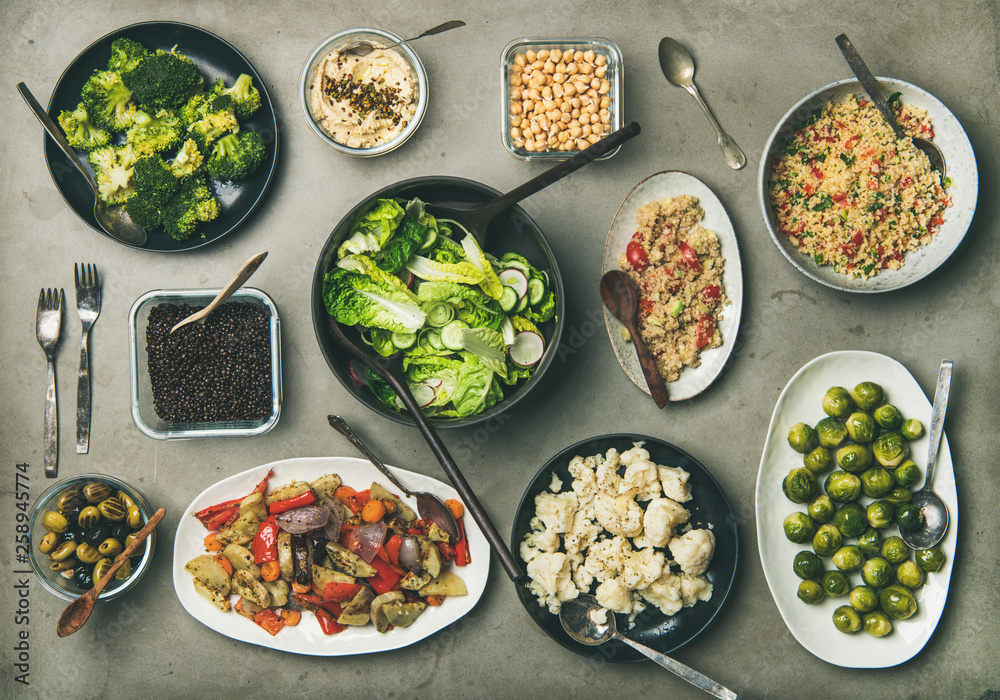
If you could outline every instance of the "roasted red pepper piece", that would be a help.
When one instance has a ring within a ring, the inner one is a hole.
[[[222,526],[231,518],[236,519],[232,516],[238,516],[238,506],[245,498],[235,499],[210,506],[195,513],[195,517],[201,521],[208,530],[215,530]],[[273,470],[269,470],[265,476],[247,496],[257,493],[265,493],[269,478],[273,475]]]
[[[276,611],[270,608],[266,608],[257,613],[253,617],[253,621],[259,626],[273,636],[277,634],[284,626],[284,621]]]
[[[457,523],[459,531],[459,538],[455,545],[455,564],[458,566],[465,566],[471,562],[471,558],[468,540],[465,531],[462,519],[458,519]]]
[[[396,566],[399,566],[398,556],[403,540],[401,536],[397,534],[393,534],[385,544],[382,551],[384,551],[390,563]]]
[[[348,498],[347,506],[354,515],[360,513],[364,506],[370,499],[370,489],[366,489],[366,490],[358,492]]]
[[[274,516],[272,515],[259,525],[259,529],[252,543],[252,551],[255,563],[260,564],[276,560],[278,556],[277,541],[277,536],[279,529]]]
[[[370,563],[377,570],[377,574],[367,579],[368,583],[376,593],[380,595],[397,588],[401,576],[393,570],[390,564],[382,560],[378,557],[374,557]]]
[[[292,597],[302,608],[313,613],[316,617],[323,632],[328,635],[337,633],[343,631],[346,627],[337,623],[335,618],[340,616],[340,606],[335,603],[325,603],[319,596],[298,594],[294,594]],[[330,612],[332,608],[338,612]]]
[[[311,489],[299,495],[279,501],[273,502],[269,507],[269,511],[272,516],[292,509],[312,504],[316,502],[316,497]]]
[[[363,587],[361,584],[331,582],[326,584],[322,598],[326,602],[334,602],[339,603],[351,600]]]

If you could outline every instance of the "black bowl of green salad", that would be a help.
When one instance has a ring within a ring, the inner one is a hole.
[[[401,424],[415,424],[390,387],[358,361],[350,359],[331,335],[331,324],[338,323],[349,338],[376,358],[381,357],[405,379],[432,425],[439,428],[471,426],[507,411],[526,397],[541,380],[556,354],[564,323],[564,289],[555,256],[538,225],[518,205],[505,210],[490,223],[484,250],[458,221],[434,217],[424,204],[444,201],[483,202],[500,195],[496,190],[473,180],[444,176],[412,178],[383,188],[356,205],[335,227],[319,255],[312,286],[312,318],[318,344],[334,375],[352,395],[375,412]]]

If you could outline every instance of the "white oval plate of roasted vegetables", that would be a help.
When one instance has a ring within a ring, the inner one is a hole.
[[[316,584],[306,595],[315,599],[301,599],[299,620],[276,605],[286,587],[289,600],[295,593],[289,588],[299,564],[293,562],[290,577],[284,550],[279,558],[277,580],[266,581],[275,572],[275,565],[253,567],[254,549],[267,550],[267,542],[247,541],[243,552],[233,548],[216,551],[206,550],[206,537],[213,531],[226,547],[240,540],[240,531],[259,530],[250,512],[261,507],[275,511],[274,503],[246,501],[270,471],[264,497],[293,482],[306,482],[319,504],[331,482],[320,478],[333,473],[346,485],[363,494],[374,482],[386,488],[398,501],[416,511],[415,500],[397,493],[383,476],[365,460],[341,457],[284,459],[257,467],[217,482],[196,497],[185,511],[176,532],[173,559],[173,582],[177,597],[187,612],[212,630],[234,639],[292,653],[320,656],[342,656],[386,651],[414,644],[462,618],[477,604],[484,590],[489,570],[490,551],[482,532],[467,515],[460,519],[464,540],[451,549],[469,552],[465,565],[458,566],[459,556],[448,561],[448,548],[433,545],[434,528],[417,538],[421,564],[427,561],[427,545],[433,546],[441,563],[439,575],[425,588],[403,591],[391,578],[407,571],[400,566],[394,571],[378,554],[372,559],[378,573],[370,578],[343,574],[352,567],[351,557],[325,560],[329,566],[309,567]],[[460,498],[452,488],[428,476],[393,468],[399,480],[411,490],[432,492],[443,500]],[[372,608],[362,589],[377,597],[394,590],[401,595],[375,608],[384,628],[389,617],[400,623],[380,632],[370,623],[360,624]],[[202,520],[214,525],[239,511],[244,504],[244,514],[229,525],[208,530]],[[337,612],[347,612],[354,624],[336,625]],[[254,598],[271,606],[254,614]],[[349,530],[352,509],[344,507],[345,531]],[[285,505],[299,505],[310,499],[309,495],[290,501]],[[215,507],[234,500],[237,510]],[[279,548],[289,541],[286,534],[276,541]],[[312,613],[307,608],[318,606],[327,613]],[[459,594],[464,586],[465,595],[440,595],[440,591]],[[228,560],[230,566],[220,565],[217,555]],[[408,529],[416,532],[419,523],[413,520]],[[426,577],[428,572],[422,569],[413,576]],[[263,590],[269,593],[267,600],[260,600]],[[454,576],[461,580],[456,589]]]
[[[807,505],[791,502],[783,493],[782,482],[791,469],[803,466],[803,456],[791,448],[787,440],[790,429],[801,421],[813,426],[826,416],[821,403],[828,388],[839,386],[850,390],[861,382],[874,381],[884,388],[886,401],[898,407],[905,418],[915,418],[923,423],[924,435],[909,443],[909,456],[919,468],[920,478],[910,488],[912,492],[922,485],[926,466],[931,405],[917,381],[903,365],[891,358],[874,352],[842,351],[825,354],[804,365],[784,387],[774,410],[761,461],[756,490],[757,533],[761,561],[772,596],[791,634],[811,653],[829,663],[849,668],[887,668],[903,663],[920,652],[935,631],[946,603],[956,549],[959,514],[954,468],[947,437],[943,435],[932,486],[949,509],[951,524],[940,546],[945,560],[939,571],[926,574],[925,584],[913,592],[918,609],[908,620],[892,620],[893,631],[883,637],[872,636],[863,629],[852,634],[839,631],[832,622],[835,609],[849,604],[849,596],[827,597],[815,604],[806,604],[796,596],[801,580],[793,571],[793,559],[800,551],[813,551],[810,542],[795,544],[784,535],[783,521],[790,513],[807,511]],[[895,524],[880,530],[882,541],[898,533]],[[860,573],[847,573],[851,588],[863,583]],[[822,559],[825,571],[837,570],[829,558]],[[818,477],[821,493],[824,482],[832,470]],[[866,506],[873,500],[863,495],[857,501]],[[844,538],[844,544],[854,544],[855,538]]]

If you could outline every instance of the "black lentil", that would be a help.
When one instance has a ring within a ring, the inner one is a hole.
[[[253,303],[228,302],[216,309],[203,324],[193,323],[169,333],[175,324],[203,307],[184,304],[159,304],[150,310],[146,332],[148,364],[155,412],[165,421],[182,423],[232,421],[255,421],[269,415],[272,409],[272,398],[269,314],[267,310]]]

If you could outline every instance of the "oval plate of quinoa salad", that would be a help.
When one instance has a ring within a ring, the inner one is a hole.
[[[694,397],[710,385],[722,370],[732,350],[739,325],[743,294],[741,261],[733,226],[720,200],[704,182],[682,171],[664,171],[650,176],[634,187],[620,206],[611,225],[605,249],[602,272],[623,269],[640,288],[639,328],[665,382],[670,401],[679,401]],[[624,326],[605,308],[604,317],[614,351],[627,376],[642,390],[649,393],[634,347]]]
[[[904,81],[881,77],[878,81],[907,134],[932,140],[944,154],[947,171],[945,179],[929,167],[926,157],[906,139],[898,141],[855,79],[841,80],[811,93],[787,112],[771,135],[760,163],[758,183],[761,209],[775,243],[788,260],[813,281],[844,291],[867,293],[888,291],[908,286],[936,270],[958,247],[972,222],[978,195],[978,173],[975,156],[964,129],[948,108],[927,91]]]

